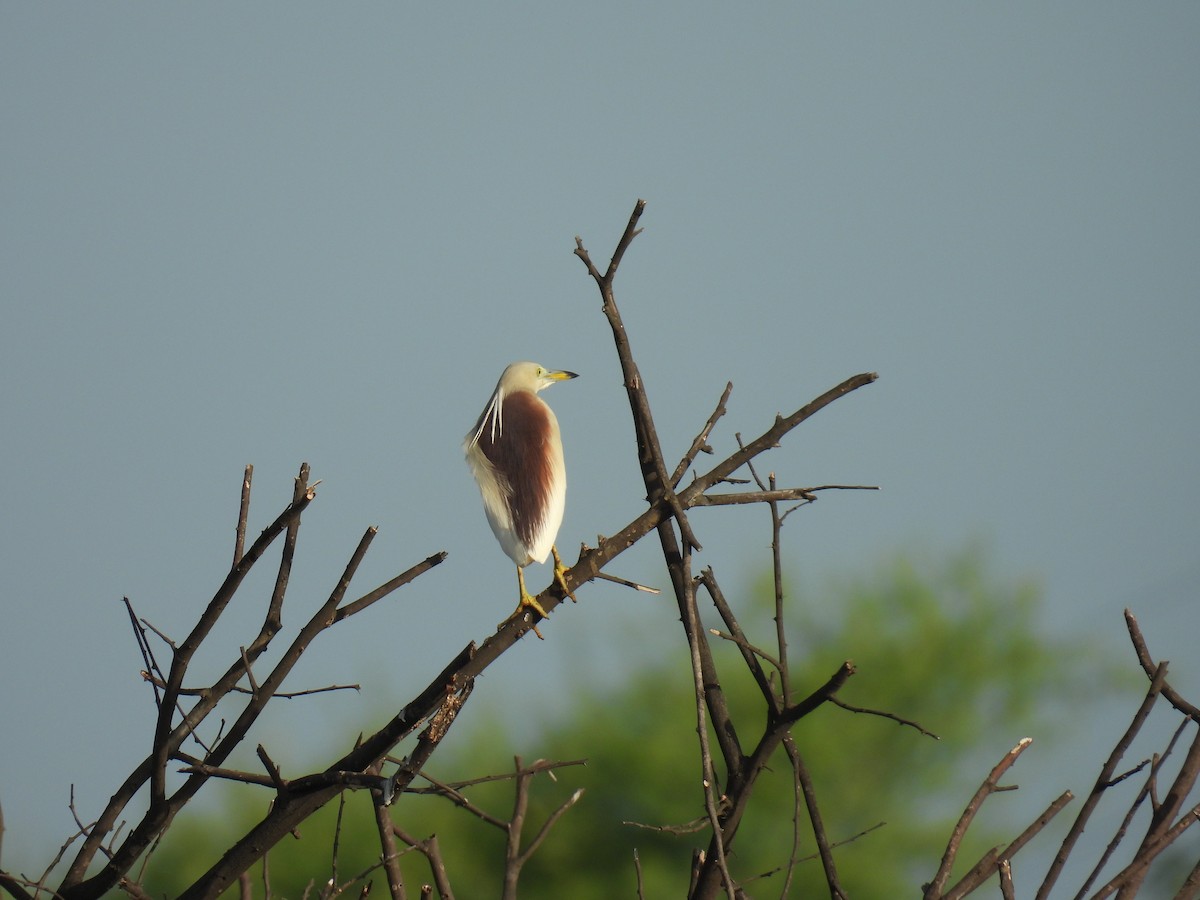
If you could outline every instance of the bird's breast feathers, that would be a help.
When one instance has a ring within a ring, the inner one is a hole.
[[[466,442],[466,456],[480,489],[491,526],[506,552],[521,565],[526,564],[517,556],[524,556],[541,562],[546,558],[560,526],[565,504],[565,473],[558,424],[550,408],[533,393],[520,390],[491,403]]]

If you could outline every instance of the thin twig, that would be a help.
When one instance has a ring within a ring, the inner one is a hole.
[[[743,660],[755,681],[772,715],[778,715],[785,700],[777,695],[759,661],[760,657],[770,663],[778,672],[780,663],[748,640],[745,635],[722,591],[711,568],[707,566],[702,572],[700,577],[716,609],[729,630],[729,634],[717,633],[720,637],[733,641],[742,652]]]
[[[154,633],[160,640],[174,651],[177,647],[176,642],[155,626],[150,622],[144,618],[139,618],[140,624]]]
[[[198,774],[207,777],[265,787],[274,787],[278,788],[278,784],[268,775],[219,767],[206,764],[196,758],[181,752],[174,754],[173,759],[187,763],[177,771],[186,774]]]
[[[661,589],[652,587],[603,572],[598,572],[595,577],[621,585],[637,591],[657,595],[661,594]]]
[[[148,639],[145,633],[145,626],[138,619],[129,599],[126,595],[122,600],[126,608],[139,650],[142,656],[145,673],[149,676],[156,674],[161,678],[161,672],[150,648]],[[152,683],[156,709],[161,706],[161,697],[159,685]]]
[[[1068,790],[1055,799],[1023,832],[1001,851],[1000,857],[1004,860],[1009,860],[1047,826],[1052,819],[1074,799],[1073,793]]]
[[[734,644],[751,655],[768,663],[777,672],[782,672],[782,667],[780,661],[763,649],[750,643],[743,636],[727,633],[715,628],[711,628],[707,631],[714,636]]]
[[[447,557],[446,551],[439,551],[354,601],[338,609],[334,618],[335,622],[356,614],[401,587],[411,582],[420,575],[443,562]]]
[[[279,767],[271,758],[261,743],[256,746],[256,752],[259,759],[262,763],[276,789],[281,792],[287,790],[287,784],[281,774]]]
[[[278,691],[273,696],[277,699],[294,699],[324,693],[350,690],[357,692],[361,691],[361,684],[353,683],[349,684],[335,684],[317,688],[305,689],[294,691]],[[189,696],[206,698],[210,696],[213,688],[181,688],[178,692],[180,696]],[[141,671],[141,676],[144,680],[160,687],[165,683],[161,679],[145,671]],[[227,692],[234,694],[253,695],[254,690],[236,685]]]
[[[772,577],[774,592],[776,638],[780,668],[780,680],[781,695],[786,698],[791,694],[787,641],[784,614],[784,597],[781,537],[782,524],[777,499],[767,501],[771,524],[771,537]],[[776,476],[772,471],[769,475],[769,493],[773,493],[776,488]],[[805,500],[811,498],[812,494],[806,494]],[[747,461],[750,466],[752,461]]]
[[[503,831],[507,830],[508,822],[488,812],[475,804],[458,789],[448,784],[444,784],[431,776],[426,771],[421,771],[420,776],[436,788],[436,793],[490,825]],[[413,793],[421,793],[423,789],[413,789]]]
[[[1157,666],[1151,655],[1136,619],[1130,610],[1126,609],[1124,613],[1128,631],[1140,664],[1149,678],[1153,679]],[[1187,701],[1165,682],[1161,688],[1161,695],[1177,710],[1200,725],[1200,709]]]
[[[795,758],[795,773],[800,784],[818,847],[818,851],[830,891],[832,900],[846,900],[846,895],[840,884],[831,849],[818,808],[813,782],[801,755],[797,751]]]
[[[248,657],[246,648],[244,646],[239,648],[240,652],[240,658],[242,663],[250,686],[249,690],[252,696],[257,695],[259,691],[259,687],[253,673],[252,665]]]
[[[425,856],[428,863],[433,880],[441,900],[454,900],[454,896],[449,880],[436,835],[431,835],[428,839],[418,840],[393,823],[393,832],[402,841]]]
[[[552,780],[557,780],[554,773],[557,769],[587,765],[588,759],[579,759],[560,761],[540,759],[527,765],[523,772],[501,772],[453,782],[442,782],[430,776],[424,770],[419,773],[420,777],[434,786],[432,789],[408,787],[408,793],[441,793],[445,791],[460,791],[466,788],[482,784],[513,780],[524,772],[532,774],[547,773]]]
[[[752,492],[722,493],[715,494],[707,493],[699,495],[689,502],[690,507],[706,507],[763,503],[777,503],[783,501],[799,500],[813,502],[817,499],[816,493],[823,490],[859,490],[874,491],[879,490],[878,486],[870,485],[828,485],[815,488],[797,488],[771,489]]]
[[[863,714],[889,719],[903,726],[911,727],[923,735],[935,740],[940,740],[940,736],[928,730],[916,722],[889,712],[856,706],[848,703],[835,696],[831,696],[827,699],[835,705],[854,713]]]
[[[780,715],[780,721],[789,725],[804,717],[835,696],[848,679],[857,672],[852,661],[846,660],[822,686],[812,692],[800,702],[786,708]]]
[[[717,422],[726,412],[726,405],[733,387],[732,382],[728,382],[714,410],[678,464],[671,477],[671,485],[676,488],[688,469],[701,451],[712,452],[707,443],[709,437]]]
[[[1024,738],[1001,759],[981,785],[966,807],[952,833],[938,869],[932,881],[925,887],[924,896],[927,900],[935,900],[941,898],[962,841],[968,828],[985,800],[998,789],[999,780],[1033,741],[1029,738]]]
[[[339,884],[338,875],[340,845],[344,812],[346,804],[346,796],[344,792],[338,795],[338,805],[332,844],[331,863],[331,876],[328,883],[335,886]]]
[[[585,792],[584,788],[578,788],[546,818],[531,842],[524,850],[522,855],[526,862],[545,840],[550,830],[565,813],[581,799]]]
[[[702,494],[762,453],[779,445],[784,436],[817,413],[844,396],[876,381],[878,376],[874,373],[861,373],[845,380],[787,416],[777,416],[773,425],[762,434],[697,478],[680,492],[680,498],[686,504],[693,502],[696,496]]]
[[[711,822],[707,816],[702,816],[689,822],[673,825],[657,825],[629,820],[622,820],[621,825],[667,834],[678,835],[694,834],[711,828]]]
[[[793,771],[792,786],[793,799],[791,815],[792,831],[792,843],[785,868],[784,881],[780,894],[781,900],[785,900],[789,895],[800,855],[802,810],[805,798],[803,787],[800,777],[800,770],[803,762],[793,736],[790,732],[785,736],[783,744]]]
[[[250,501],[253,472],[254,466],[249,464],[245,467],[242,485],[240,508],[235,533],[235,544],[232,565],[236,567],[241,560],[244,552],[245,539]]]
[[[278,568],[268,608],[258,634],[249,645],[249,655],[252,660],[257,658],[267,647],[282,627],[282,607],[290,579],[301,520],[297,519],[290,523],[285,534]],[[301,468],[293,486],[293,502],[296,502],[310,491],[311,487],[308,483],[311,472],[306,462]]]

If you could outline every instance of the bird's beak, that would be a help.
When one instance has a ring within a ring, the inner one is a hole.
[[[573,379],[578,377],[577,373],[566,371],[552,371],[547,373],[545,377],[546,377],[554,381],[563,381]]]

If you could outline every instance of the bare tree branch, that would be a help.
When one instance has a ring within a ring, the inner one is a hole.
[[[775,503],[794,500],[813,502],[817,499],[815,492],[825,490],[878,490],[877,486],[861,485],[829,485],[816,488],[795,488],[775,489],[752,492],[709,494],[700,495],[688,505],[692,507],[705,507],[762,503]]]
[[[1152,842],[1141,847],[1134,859],[1130,864],[1092,896],[1097,900],[1102,900],[1120,890],[1119,896],[1133,897],[1142,882],[1149,866],[1163,850],[1167,848],[1190,827],[1200,820],[1200,804],[1196,805],[1169,828],[1163,832]],[[1127,889],[1135,893],[1126,893]]]
[[[933,879],[924,889],[924,897],[928,900],[935,900],[942,896],[962,840],[969,826],[985,800],[993,793],[1000,789],[998,785],[999,780],[1033,741],[1029,738],[1024,738],[1000,760],[981,785],[966,807],[953,831],[939,867]],[[997,860],[989,863],[987,868],[993,868],[998,860],[998,853]]]
[[[241,560],[244,553],[245,538],[249,511],[253,473],[253,465],[249,464],[245,467],[242,485],[240,508],[235,533],[235,545],[232,564],[235,568]]]
[[[433,835],[424,840],[418,840],[393,824],[393,832],[402,841],[422,854],[428,862],[435,886],[441,900],[455,900],[444,861],[441,854],[437,836]]]
[[[646,203],[639,199],[605,275],[599,275],[580,239],[576,237],[576,254],[583,261],[599,288],[603,301],[603,311],[610,325],[617,350],[633,418],[638,448],[638,456],[647,490],[647,500],[653,503],[662,498],[673,514],[685,543],[695,550],[702,549],[689,526],[682,505],[673,488],[673,480],[667,475],[665,463],[642,377],[634,359],[626,331],[615,302],[613,283],[617,268],[629,245],[640,231],[637,226]]]
[[[728,382],[714,410],[683,456],[672,474],[670,481],[673,488],[677,488],[681,480],[700,452],[713,452],[707,443],[709,437],[716,424],[726,411],[726,404],[732,391],[733,386],[732,382]]]
[[[1148,691],[1132,722],[1113,750],[1102,768],[1093,788],[1082,807],[1053,861],[1036,896],[1036,900],[1043,900],[1048,897],[1068,858],[1112,777],[1117,765],[1146,720],[1158,697],[1165,679],[1167,668],[1166,663],[1162,663],[1157,668]]]
[[[828,698],[828,702],[854,713],[869,715],[890,719],[900,725],[909,727],[934,740],[941,740],[938,735],[928,730],[916,722],[889,712],[861,707],[850,704],[834,695]]]
[[[796,775],[801,786],[809,817],[812,824],[820,858],[824,869],[832,900],[846,900],[846,896],[840,884],[830,846],[816,800],[815,787],[801,756],[797,751],[794,759]]]
[[[395,839],[396,834],[384,793],[380,791],[374,794],[374,807],[377,829],[380,838],[381,854],[381,865],[386,876],[389,895],[393,900],[406,900],[406,892],[399,861],[399,855]],[[370,768],[371,774],[380,775],[382,770],[382,760]]]
[[[1113,836],[1108,843],[1096,864],[1075,896],[1077,900],[1083,897],[1099,877],[1127,835],[1136,815],[1151,795],[1161,767],[1170,756],[1179,738],[1190,723],[1190,719],[1184,718],[1170,739],[1164,752],[1160,754],[1155,754],[1153,760],[1144,760],[1131,770],[1113,778],[1105,783],[1105,789],[1109,789],[1142,770],[1150,763],[1151,767],[1144,783],[1135,796]]]
[[[1121,885],[1119,897],[1132,897],[1136,895],[1145,881],[1150,865],[1160,852],[1175,839],[1167,836],[1176,831],[1176,836],[1193,823],[1200,812],[1200,806],[1183,815],[1177,822],[1185,800],[1191,793],[1200,774],[1200,729],[1198,729],[1178,772],[1168,789],[1162,801],[1152,812],[1150,824],[1143,839],[1134,855],[1135,862],[1129,866],[1125,882]]]
[[[1147,676],[1153,679],[1156,672],[1157,666],[1150,654],[1136,619],[1130,610],[1126,609],[1124,613],[1128,631],[1139,661]],[[1186,701],[1172,688],[1164,683],[1161,691],[1162,695],[1175,709],[1195,722],[1200,725],[1200,708]]]

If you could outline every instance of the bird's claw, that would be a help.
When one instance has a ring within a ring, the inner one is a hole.
[[[518,579],[520,600],[516,609],[510,618],[521,617],[527,609],[531,609],[542,619],[548,618],[548,614],[533,595],[529,594],[525,587],[522,569],[518,568]],[[535,622],[532,626],[535,635],[540,639],[544,639],[537,627]],[[509,619],[497,626],[502,627]]]
[[[533,611],[542,619],[548,618],[548,614],[540,604],[535,597],[526,593],[522,597],[516,609],[513,614],[513,617],[521,617],[527,609]],[[532,629],[540,641],[544,639],[537,627],[536,620],[532,625]]]
[[[520,595],[520,600],[516,609],[510,618],[522,616],[527,609],[535,612],[539,619],[548,619],[548,614],[535,597],[528,592],[525,586],[522,568],[518,567],[518,580]],[[570,570],[563,563],[556,548],[552,546],[554,577],[555,581],[562,590],[564,595],[574,602],[578,602],[566,583],[565,575]],[[538,639],[544,639],[535,623],[531,627]],[[501,623],[501,627],[506,623]]]
[[[577,602],[575,597],[568,587],[565,578],[565,574],[570,570],[563,563],[557,551],[556,547],[552,547],[552,551],[554,562],[554,578],[563,591],[564,595],[572,600],[572,602]]]

